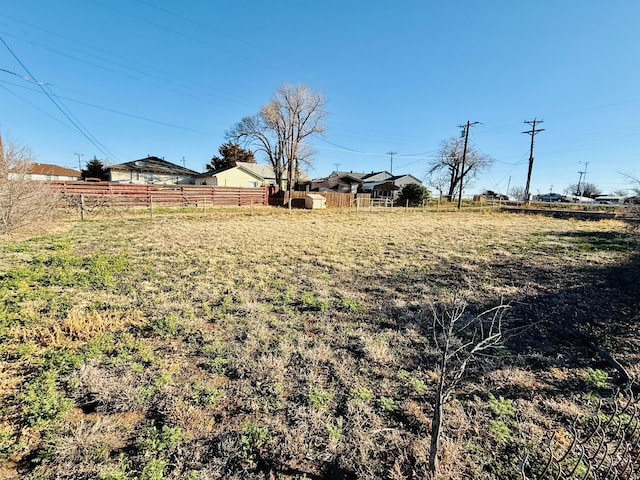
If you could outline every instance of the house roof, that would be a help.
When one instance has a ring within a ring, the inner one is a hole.
[[[328,177],[318,178],[311,180],[311,182],[316,183],[328,182],[329,180],[340,181],[351,184],[358,183],[362,183],[361,178],[356,174],[345,173],[341,173],[336,175],[332,175]]]
[[[393,176],[385,180],[390,181],[394,181],[399,179],[408,177],[414,180],[413,184],[414,183],[417,183],[421,185],[422,185],[422,181],[416,177],[410,174],[402,174],[404,175],[399,175]]]
[[[62,167],[56,165],[50,164],[33,163],[28,166],[26,174],[38,175],[61,176],[81,177],[81,173],[78,171],[73,169]]]
[[[206,177],[213,176],[217,174],[234,168],[238,168],[258,178],[269,180],[274,180],[276,177],[273,169],[271,165],[257,163],[243,162],[236,162],[235,167],[226,167],[197,175],[200,177]],[[309,180],[308,176],[304,172],[300,172],[299,176],[299,180],[304,181]]]
[[[271,166],[263,164],[244,162],[237,162],[234,166],[225,167],[205,172],[198,175],[198,177],[210,177],[235,168],[242,170],[250,175],[260,179],[274,179],[275,175]]]
[[[369,174],[364,172],[342,171],[334,171],[326,178],[337,177],[342,177],[349,176],[349,177],[361,180],[364,177]]]
[[[386,180],[393,177],[392,174],[386,171],[380,171],[376,172],[372,172],[364,175],[362,178],[363,181],[377,181]],[[376,178],[376,180],[373,179]]]
[[[275,174],[273,169],[270,165],[264,164],[244,162],[236,162],[236,165],[264,179],[275,179]]]
[[[175,164],[154,156],[150,156],[145,158],[106,167],[109,170],[118,170],[142,172],[151,172],[159,174],[176,175],[181,175],[194,176],[199,174],[197,172],[182,166]]]

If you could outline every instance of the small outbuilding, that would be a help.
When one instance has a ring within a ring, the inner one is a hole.
[[[305,194],[305,208],[310,209],[326,209],[326,198],[320,194],[310,193]]]

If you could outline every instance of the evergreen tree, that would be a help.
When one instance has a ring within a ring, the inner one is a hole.
[[[97,178],[104,181],[109,181],[109,172],[105,167],[104,163],[100,160],[94,155],[93,159],[92,159],[86,163],[86,169],[82,170],[81,174],[83,179],[92,178]]]
[[[207,170],[212,171],[224,168],[234,167],[237,162],[256,163],[253,152],[243,148],[236,143],[229,141],[219,147],[219,156],[214,156],[209,164],[206,165]]]

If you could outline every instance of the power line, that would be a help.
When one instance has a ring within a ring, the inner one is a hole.
[[[0,85],[0,89],[1,88],[12,95],[34,108],[55,121],[59,123],[66,128],[73,130],[73,127],[64,122],[57,117],[51,114],[37,105],[29,101],[6,87],[4,85]],[[20,88],[26,88],[21,86],[20,86]],[[0,82],[1,83],[8,83],[6,82]]]
[[[50,42],[46,45],[9,33],[3,32],[5,35],[35,46],[44,50],[80,63],[86,64],[113,74],[122,76],[138,82],[147,83],[149,80],[140,77],[146,77],[157,83],[164,83],[168,85],[176,84],[180,88],[180,92],[186,96],[200,100],[210,101],[206,96],[246,106],[252,105],[248,99],[234,96],[231,92],[222,92],[226,95],[209,92],[213,89],[210,84],[195,81],[190,77],[187,85],[182,79],[187,77],[176,75],[175,71],[162,70],[152,65],[143,65],[138,61],[128,59],[106,50],[93,47],[91,52],[87,52],[80,49],[61,45],[66,49],[90,56],[91,60],[84,59],[77,56],[54,49],[50,46]],[[48,31],[25,22],[20,22],[53,36],[61,38],[68,41],[75,42],[74,40]],[[202,95],[192,95],[193,86],[201,87]],[[114,68],[96,62],[96,60],[118,67]],[[162,74],[164,78],[157,75],[151,75],[150,70]],[[101,51],[105,56],[97,55],[95,50]],[[113,58],[120,58],[122,62],[116,62]],[[182,83],[175,84],[175,80]]]
[[[40,83],[20,59],[0,35],[0,41],[7,49],[14,58],[54,105],[76,129],[79,133],[92,143],[95,147],[108,157],[110,157],[103,145],[78,121],[74,120],[71,114],[66,111],[62,106],[63,105],[60,100],[56,101],[52,92],[50,93],[44,84]]]
[[[59,96],[58,94],[57,98],[60,98],[70,102],[98,109],[128,117],[137,119],[157,124],[202,134],[206,135],[210,135],[210,132],[206,132],[202,130],[199,130],[184,126],[158,120],[127,112],[79,100],[64,96]],[[5,83],[20,88],[26,89],[30,91],[38,92],[40,91],[35,89],[9,82],[0,81],[0,83]],[[17,97],[48,115],[45,111],[32,104],[4,87],[2,87]],[[55,117],[51,117],[57,120]]]

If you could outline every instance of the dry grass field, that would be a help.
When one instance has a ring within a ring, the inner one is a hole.
[[[504,317],[504,342],[474,360],[447,406],[440,466],[435,478],[520,478],[518,471],[533,479],[545,460],[545,438],[556,431],[556,448],[568,442],[567,426],[577,417],[593,417],[598,398],[611,398],[621,375],[585,339],[593,339],[632,376],[639,377],[638,313],[640,305],[638,240],[618,221],[589,222],[486,212],[482,213],[292,211],[265,208],[157,215],[154,219],[132,217],[67,223],[50,235],[0,241],[0,478],[91,479],[346,478],[427,478],[437,352],[430,331],[433,305],[445,305],[454,295],[465,299],[471,316],[504,302],[509,305]],[[529,462],[519,467],[526,452]]]

